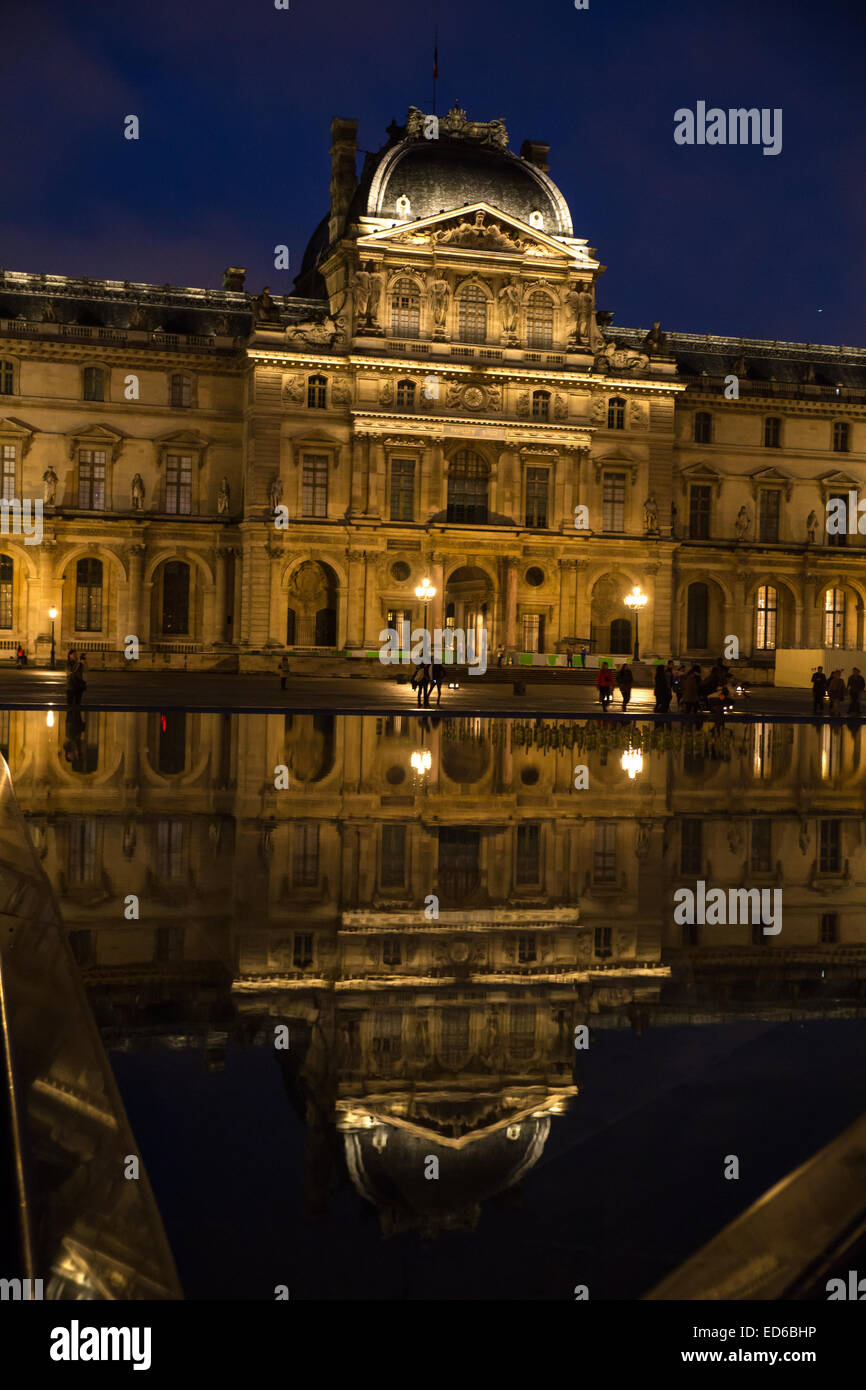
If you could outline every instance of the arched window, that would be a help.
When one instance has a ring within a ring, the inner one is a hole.
[[[528,297],[526,309],[528,347],[544,349],[553,347],[553,334],[554,314],[553,305],[548,295],[540,291],[535,291]]]
[[[825,594],[824,611],[824,647],[829,648],[841,648],[844,644],[844,638],[846,607],[846,597],[843,589],[833,588],[827,590]]]
[[[618,397],[614,397],[609,400],[608,405],[608,415],[607,428],[613,430],[621,430],[625,428],[625,399]]]
[[[488,495],[489,467],[485,460],[471,450],[462,450],[455,455],[451,462],[448,477],[447,521],[468,524],[486,524],[488,517]]]
[[[833,451],[848,453],[850,436],[848,422],[835,422],[833,426]]]
[[[694,442],[704,444],[708,444],[712,442],[712,416],[709,412],[699,411],[695,413],[694,422]]]
[[[545,420],[549,419],[550,411],[550,401],[551,397],[550,392],[543,390],[537,390],[532,392],[532,415],[536,418]]]
[[[708,586],[703,583],[693,583],[688,589],[687,612],[687,649],[692,650],[705,650],[708,645],[708,617],[709,601]]]
[[[170,561],[163,565],[162,603],[161,632],[166,635],[189,634],[189,608],[190,574],[189,565],[180,561]]]
[[[391,298],[391,336],[402,338],[418,338],[420,325],[420,296],[414,283],[407,279],[401,279],[393,286]]]
[[[78,560],[76,568],[76,608],[75,627],[78,632],[94,631],[98,632],[102,630],[102,622],[103,566],[100,560],[92,558]]]
[[[10,556],[0,554],[0,629],[11,629],[13,625],[13,562]]]
[[[468,285],[460,292],[458,313],[459,335],[460,341],[468,343],[485,343],[487,335],[487,299],[481,288],[476,285]]]
[[[775,650],[776,644],[777,620],[777,591],[773,586],[764,585],[758,589],[756,601],[756,649],[763,651]]]
[[[105,401],[105,372],[101,367],[89,366],[84,369],[83,376],[83,398],[87,401]]]
[[[0,360],[0,394],[13,394],[14,380],[14,364],[8,360]]]
[[[327,378],[321,375],[313,375],[308,378],[307,389],[307,404],[309,408],[326,408]]]
[[[170,403],[172,407],[187,408],[192,404],[192,378],[185,373],[173,373],[170,380]]]
[[[416,386],[414,382],[408,379],[404,379],[397,382],[396,401],[398,409],[413,409],[415,404]]]

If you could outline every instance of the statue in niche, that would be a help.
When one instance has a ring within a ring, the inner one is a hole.
[[[509,282],[500,292],[498,297],[502,306],[503,327],[506,333],[513,336],[516,330],[521,301],[520,281],[516,276],[512,276]]]
[[[356,323],[363,322],[368,325],[372,324],[377,316],[382,283],[382,277],[374,269],[373,262],[367,262],[363,269],[357,270],[352,284],[355,306]]]
[[[657,534],[659,530],[659,525],[658,504],[654,493],[650,493],[644,504],[644,520],[645,532],[649,534]]]
[[[149,325],[148,317],[143,307],[139,304],[135,304],[133,308],[129,323],[129,328],[133,330],[140,331],[147,330]]]
[[[58,476],[50,464],[43,474],[42,479],[44,487],[44,504],[50,506],[55,506],[56,491],[59,480]]]
[[[230,507],[230,486],[228,478],[224,476],[221,483],[217,501],[217,510],[219,515],[228,515]]]
[[[132,510],[140,511],[144,510],[145,492],[145,488],[141,473],[136,473],[132,479],[131,492]]]
[[[751,514],[748,508],[744,503],[739,510],[735,523],[735,532],[737,541],[743,541],[746,539],[751,526]]]
[[[809,514],[806,524],[807,532],[807,543],[811,545],[816,543],[818,524],[818,518],[816,513],[813,509]]]
[[[47,300],[43,309],[42,320],[44,323],[55,324],[58,322],[57,313],[53,300]]]
[[[278,473],[272,480],[270,485],[269,492],[270,510],[275,513],[282,502],[283,494],[283,483]]]
[[[450,288],[447,281],[441,278],[434,281],[431,288],[434,324],[438,328],[444,328],[446,321],[450,292]]]
[[[570,310],[573,321],[573,327],[570,335],[577,343],[588,343],[590,339],[590,329],[593,307],[593,297],[591,283],[587,282],[571,290],[566,297],[566,303]]]

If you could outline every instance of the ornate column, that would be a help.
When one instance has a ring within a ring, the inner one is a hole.
[[[511,653],[517,649],[517,559],[513,557],[507,557],[505,563],[505,647]]]
[[[370,457],[368,467],[368,482],[367,499],[365,515],[381,518],[383,511],[385,472],[385,451],[381,435],[373,438],[370,448]]]
[[[361,649],[365,644],[366,576],[366,551],[352,549],[348,551],[349,571],[347,604],[346,647],[350,649]]]
[[[436,594],[430,605],[431,626],[435,629],[443,627],[444,601],[444,556],[437,551],[430,556],[430,582],[436,589]]]
[[[137,542],[129,545],[129,575],[126,631],[120,634],[121,640],[128,635],[137,635],[140,645],[144,643],[145,635],[142,631],[142,603],[143,589],[142,580],[146,543]]]
[[[369,439],[365,436],[356,435],[353,440],[351,471],[351,484],[350,517],[358,517],[364,514],[367,502],[367,477],[369,462]]]

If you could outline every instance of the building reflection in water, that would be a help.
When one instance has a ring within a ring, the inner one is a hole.
[[[105,1039],[114,1049],[199,1046],[216,1069],[233,1039],[272,1048],[276,1023],[288,1024],[292,1047],[276,1054],[289,1095],[305,1116],[308,1210],[322,1212],[335,1156],[388,1233],[413,1227],[427,1233],[476,1225],[484,1201],[507,1198],[539,1160],[558,1114],[580,1103],[581,1061],[575,1029],[633,1029],[749,1018],[850,1017],[864,1010],[866,859],[863,825],[863,735],[846,727],[765,724],[699,729],[444,717],[85,713],[46,726],[45,715],[7,711],[0,729],[21,807],[58,900]],[[784,922],[778,937],[751,926],[675,926],[673,892],[700,879],[718,888],[783,888]],[[448,1183],[424,1178],[430,1156],[448,1163]],[[130,894],[140,899],[140,918],[124,917]]]

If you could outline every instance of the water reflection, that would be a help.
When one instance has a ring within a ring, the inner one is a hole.
[[[16,793],[63,915],[105,1039],[114,1050],[199,1047],[215,1072],[234,1043],[273,1050],[274,1026],[287,1023],[292,1047],[275,1058],[306,1127],[305,1197],[308,1213],[324,1213],[335,1161],[386,1232],[474,1229],[485,1204],[516,1191],[547,1149],[558,1118],[582,1106],[584,1061],[574,1037],[580,1025],[644,1035],[651,1028],[760,1020],[852,1018],[864,1013],[866,864],[861,733],[847,728],[758,724],[706,729],[479,719],[126,713],[94,715],[84,711],[49,729],[43,715],[12,711],[5,730]],[[675,925],[673,891],[700,878],[723,888],[781,887],[785,928],[773,937],[750,925]],[[449,1181],[424,1176],[432,1156]]]

